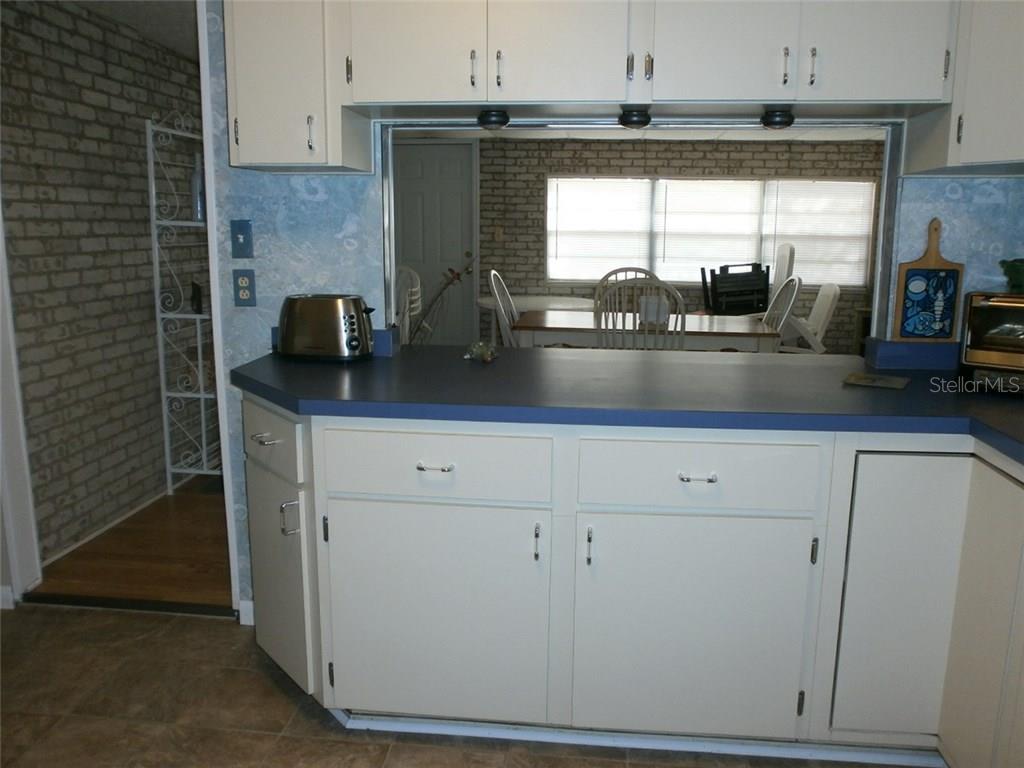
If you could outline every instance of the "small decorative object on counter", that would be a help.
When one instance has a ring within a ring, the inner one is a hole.
[[[941,221],[934,217],[929,224],[927,246],[923,255],[917,260],[900,265],[897,284],[899,306],[896,313],[894,335],[897,339],[909,341],[948,341],[953,339],[956,328],[956,317],[963,265],[948,261],[941,254],[939,248]]]
[[[1009,291],[1013,293],[1024,293],[1024,258],[1014,258],[1016,259],[1002,260],[999,263],[1008,281]]]
[[[469,345],[464,356],[465,359],[475,360],[486,363],[492,362],[497,356],[495,345],[482,341],[477,341]]]

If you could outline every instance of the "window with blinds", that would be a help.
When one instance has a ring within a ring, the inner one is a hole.
[[[875,183],[798,180],[734,180],[603,178],[548,178],[547,263],[549,279],[595,281],[612,269],[625,266],[643,266],[671,282],[700,282],[700,267],[717,268],[723,265],[759,262],[772,265],[778,243],[793,243],[796,255],[794,272],[808,284],[832,282],[848,286],[867,285],[875,198]]]

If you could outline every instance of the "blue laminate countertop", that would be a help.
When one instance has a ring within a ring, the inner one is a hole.
[[[958,394],[955,372],[906,372],[912,382],[902,391],[843,385],[847,373],[865,370],[862,358],[847,356],[782,355],[694,352],[677,353],[563,349],[500,349],[500,356],[489,365],[463,359],[462,347],[405,347],[395,356],[347,362],[319,362],[268,355],[231,371],[231,383],[299,415],[313,415],[635,426],[973,434],[1014,459],[1024,462],[1024,394]],[[947,391],[934,391],[942,381]]]

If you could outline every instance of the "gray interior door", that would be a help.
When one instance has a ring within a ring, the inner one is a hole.
[[[468,344],[479,336],[474,290],[475,275],[465,272],[475,261],[465,256],[474,250],[475,193],[473,169],[475,146],[468,142],[436,144],[396,144],[394,148],[394,168],[396,265],[413,268],[421,278],[424,313],[443,285],[449,269],[462,273],[463,278],[444,291],[437,311],[432,317],[429,344]]]

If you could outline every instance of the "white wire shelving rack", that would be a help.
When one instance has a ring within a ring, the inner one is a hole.
[[[172,494],[178,484],[195,475],[222,475],[218,424],[208,280],[208,252],[205,221],[195,219],[192,174],[202,155],[202,137],[193,118],[176,112],[161,120],[146,120],[146,129],[152,260],[167,492]],[[195,312],[192,293],[186,294],[186,284],[193,291],[198,283],[202,306]]]

